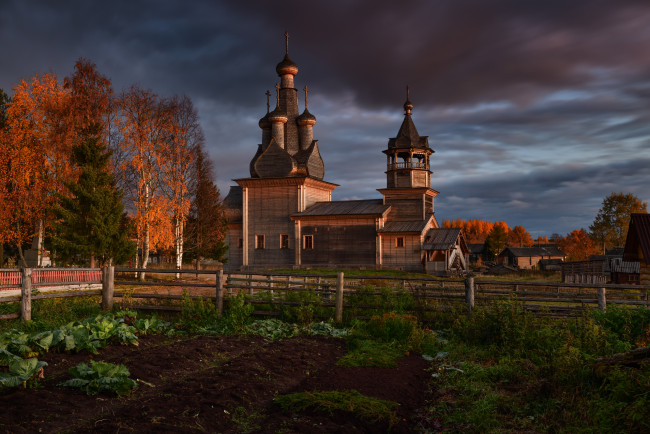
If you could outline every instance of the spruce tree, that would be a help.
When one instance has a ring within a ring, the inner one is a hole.
[[[224,207],[218,187],[214,184],[212,163],[200,147],[197,151],[195,163],[195,181],[192,193],[193,197],[187,222],[186,241],[187,258],[195,259],[197,262],[204,258],[214,259],[222,262],[226,260],[227,247],[225,243],[225,235],[227,228],[227,223],[224,213]]]
[[[53,245],[57,261],[65,263],[88,263],[94,268],[96,260],[100,266],[123,262],[135,256],[136,251],[135,244],[129,239],[127,219],[122,202],[123,195],[116,187],[115,179],[108,166],[111,153],[101,141],[102,125],[95,123],[81,131],[84,139],[72,148],[71,162],[78,168],[80,174],[77,182],[66,182],[65,186],[70,194],[57,196],[59,203],[54,210],[57,220]]]

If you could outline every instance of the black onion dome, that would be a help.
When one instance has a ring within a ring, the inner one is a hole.
[[[259,126],[262,130],[263,129],[271,128],[271,122],[269,119],[270,113],[266,113],[259,121]]]
[[[298,68],[297,64],[293,62],[287,53],[284,58],[276,67],[276,71],[279,76],[284,76],[282,75],[290,74],[294,76],[298,74]]]
[[[407,99],[403,106],[406,114],[410,114],[413,108],[413,105],[409,99]]]
[[[299,125],[314,125],[316,122],[316,117],[312,114],[305,108],[304,112],[299,116],[295,119]]]

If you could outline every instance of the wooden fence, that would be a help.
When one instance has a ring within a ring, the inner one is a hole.
[[[55,284],[51,286],[75,285],[85,283],[97,283],[101,282],[102,270],[97,268],[37,268],[32,271],[31,279],[32,285]],[[22,273],[20,269],[0,269],[0,291],[20,288],[22,284]]]
[[[123,299],[127,295],[133,299],[164,300],[181,300],[186,296],[179,294],[165,294],[135,291],[114,290],[115,286],[164,286],[188,288],[209,288],[210,297],[188,296],[193,299],[204,298],[213,300],[220,315],[229,298],[241,292],[246,292],[249,301],[257,307],[255,313],[259,315],[279,315],[278,308],[297,308],[308,304],[331,310],[335,321],[342,322],[345,311],[383,309],[382,303],[390,303],[400,294],[408,296],[412,302],[407,309],[424,316],[452,309],[462,309],[470,314],[475,307],[484,307],[508,299],[538,315],[566,316],[579,315],[586,309],[606,309],[608,304],[650,308],[650,286],[587,284],[574,284],[551,282],[503,281],[445,279],[372,276],[346,276],[342,273],[321,275],[307,275],[268,273],[240,274],[225,274],[221,271],[199,270],[200,275],[214,275],[216,281],[203,283],[176,281],[142,282],[122,277],[117,281],[114,275],[132,276],[141,271],[155,274],[198,273],[194,270],[161,270],[106,267],[102,269],[83,269],[95,280],[84,281],[102,283],[101,290],[32,295],[32,287],[65,283],[39,277],[36,283],[34,277],[43,270],[21,269],[21,295],[0,298],[0,302],[21,301],[21,314],[0,315],[0,319],[21,317],[25,320],[31,320],[31,300],[37,299],[86,295],[102,295],[103,309],[112,310],[115,298]],[[134,304],[131,309],[181,310],[180,305]],[[70,276],[59,275],[64,280]]]

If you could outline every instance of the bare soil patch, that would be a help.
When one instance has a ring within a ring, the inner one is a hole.
[[[427,362],[417,355],[411,354],[400,361],[397,369],[336,367],[336,362],[345,352],[344,341],[332,338],[302,337],[270,342],[256,336],[214,336],[174,337],[148,336],[141,338],[139,346],[108,346],[97,355],[49,353],[38,358],[48,362],[40,388],[5,390],[0,397],[0,431],[7,432],[200,432],[388,432],[413,432],[417,409],[423,406],[427,387]],[[276,396],[288,393],[317,390],[324,391],[354,389],[365,395],[397,402],[399,422],[391,428],[385,423],[364,422],[349,414],[291,414],[283,412],[273,401]],[[131,371],[131,378],[145,381],[129,395],[121,398],[106,395],[88,396],[83,392],[56,386],[59,382],[70,378],[67,369],[92,359],[123,364]]]

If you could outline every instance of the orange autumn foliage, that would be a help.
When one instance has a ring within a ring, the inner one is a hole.
[[[565,236],[558,239],[556,241],[560,250],[564,252],[567,256],[567,261],[579,261],[588,260],[591,255],[595,255],[600,253],[599,247],[597,244],[583,228],[579,230],[575,230]]]
[[[484,243],[488,235],[495,225],[502,226],[507,234],[509,234],[511,230],[504,221],[492,222],[475,219],[466,220],[460,219],[454,219],[452,220],[443,220],[442,228],[461,228],[468,243],[477,244]]]
[[[3,179],[1,199],[2,227],[2,239],[17,246],[22,260],[21,244],[31,239],[35,234],[38,221],[45,218],[53,199],[53,193],[60,190],[63,182],[71,177],[68,146],[59,133],[62,120],[62,109],[66,100],[66,92],[59,84],[55,74],[34,75],[29,81],[22,79],[14,89],[13,101],[8,105],[6,126],[0,138],[3,152],[0,157],[3,170]]]

